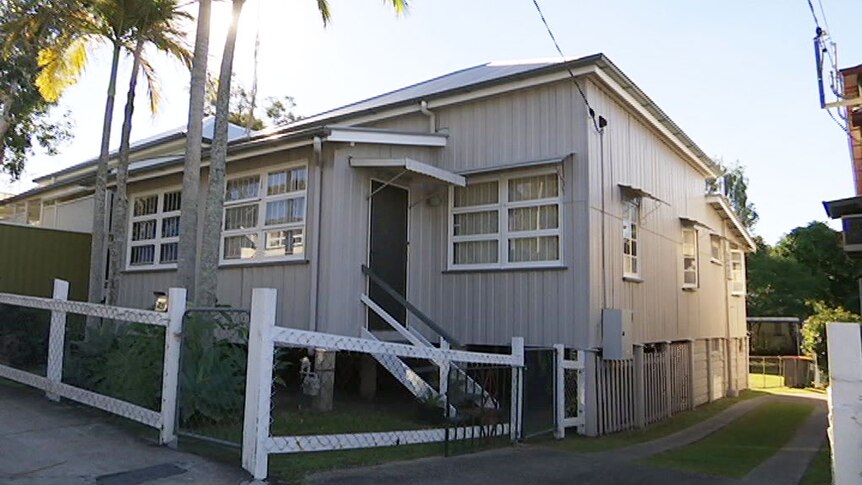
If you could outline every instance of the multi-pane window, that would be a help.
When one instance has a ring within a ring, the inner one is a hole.
[[[697,231],[693,228],[684,228],[682,232],[683,282],[683,288],[696,288],[698,285],[698,236]]]
[[[558,174],[554,171],[529,174],[507,175],[491,180],[472,183],[466,187],[456,187],[452,189],[450,210],[451,240],[449,251],[450,268],[491,268],[541,266],[560,263],[560,189]]]
[[[177,262],[178,250],[181,192],[177,190],[153,194],[138,196],[134,198],[132,202],[129,232],[128,267],[133,268],[171,267]]]
[[[623,276],[626,277],[638,278],[640,273],[639,258],[639,199],[626,200],[623,204]]]
[[[271,170],[232,178],[226,184],[221,262],[231,262],[247,260],[298,259],[304,255],[307,167],[303,165]]]
[[[715,263],[722,264],[722,240],[720,236],[714,234],[710,236],[710,249],[711,261]]]
[[[731,294],[739,296],[746,294],[744,258],[744,254],[741,250],[735,249],[730,250],[730,266],[729,273],[731,285]]]

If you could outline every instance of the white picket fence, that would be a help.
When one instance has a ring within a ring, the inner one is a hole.
[[[273,379],[273,357],[277,347],[300,347],[425,359],[443,363],[444,368],[453,363],[472,363],[512,367],[512,400],[510,422],[503,430],[514,440],[518,438],[522,397],[521,371],[524,364],[524,343],[521,337],[512,338],[512,354],[497,354],[433,348],[293,329],[275,326],[276,316],[277,290],[257,288],[253,290],[250,321],[248,367],[242,449],[242,466],[257,479],[266,479],[269,455],[278,454],[351,449],[438,442],[447,440],[447,429],[407,430],[367,433],[285,436],[273,436],[271,430],[271,403]],[[449,439],[459,436],[473,436],[484,432],[479,425],[470,429],[449,429]]]
[[[175,427],[176,403],[182,321],[186,303],[186,289],[170,288],[169,297],[170,307],[167,313],[72,301],[68,301],[69,283],[62,280],[54,280],[53,299],[5,293],[0,293],[0,304],[51,311],[46,377],[4,365],[0,365],[0,376],[45,391],[50,400],[58,400],[62,397],[114,414],[136,421],[159,430],[162,445],[176,441]],[[165,327],[165,346],[162,385],[162,397],[160,411],[155,411],[127,402],[67,384],[62,382],[66,328],[66,316],[71,313],[92,317],[110,319],[122,323],[129,322]]]
[[[857,323],[829,323],[827,327],[827,336],[830,386],[828,390],[829,408],[829,436],[832,454],[833,484],[838,485],[857,485],[862,477],[862,462],[859,458],[859,452],[862,447],[862,391],[862,326]]]

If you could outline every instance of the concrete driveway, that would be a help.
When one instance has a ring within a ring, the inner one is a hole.
[[[234,485],[246,482],[249,478],[241,469],[209,461],[196,455],[180,452],[149,442],[118,426],[103,413],[67,402],[55,403],[46,399],[43,393],[0,380],[0,484],[89,485],[185,484],[194,483],[221,485]]]

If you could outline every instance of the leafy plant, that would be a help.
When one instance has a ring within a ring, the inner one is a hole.
[[[45,363],[47,359],[47,341],[49,322],[49,317],[47,312],[40,310],[35,310],[17,306],[5,305],[0,305],[0,357],[0,363],[20,368],[33,368]]]
[[[841,307],[830,307],[821,301],[815,301],[809,303],[814,313],[805,321],[802,328],[803,344],[803,348],[805,352],[816,357],[818,364],[824,368],[828,368],[828,361],[826,331],[826,324],[834,322],[862,322],[862,316],[848,311]]]

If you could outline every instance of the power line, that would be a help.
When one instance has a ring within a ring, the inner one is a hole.
[[[535,7],[547,32],[563,62],[568,73],[572,79],[582,99],[588,110],[589,115],[597,132],[601,132],[604,126],[600,127],[596,117],[595,111],[590,104],[584,92],[580,86],[575,75],[567,63],[567,59],[562,50],[552,30],[547,21],[537,0],[532,0]]]
[[[828,21],[826,17],[825,11],[822,4],[822,0],[818,0],[818,4],[821,14],[827,33],[831,33],[831,29],[828,23]]]
[[[862,144],[862,139],[858,138],[849,127],[847,124],[842,124],[833,114],[828,108],[827,112],[832,120],[852,139],[857,143]]]

